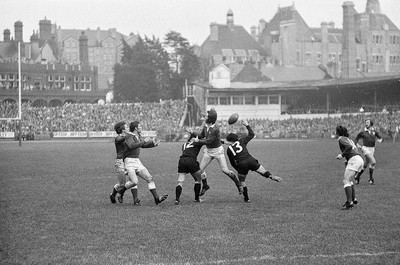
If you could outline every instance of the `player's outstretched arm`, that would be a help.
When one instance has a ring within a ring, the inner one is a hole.
[[[277,182],[281,182],[282,180],[282,178],[278,176],[271,175],[270,178],[275,181]]]

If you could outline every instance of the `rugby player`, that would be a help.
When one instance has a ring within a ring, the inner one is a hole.
[[[202,172],[201,176],[203,185],[199,196],[203,196],[204,194],[210,187],[207,182],[207,177],[205,172],[205,168],[210,164],[212,160],[216,159],[218,162],[222,172],[234,181],[235,184],[238,189],[240,195],[243,193],[243,188],[240,183],[237,177],[233,171],[229,170],[224,152],[224,149],[222,145],[219,128],[216,124],[217,118],[217,113],[215,109],[211,108],[207,113],[205,117],[205,125],[200,133],[193,133],[192,128],[186,128],[187,132],[194,134],[201,140],[199,141],[206,145],[200,164],[200,169]]]
[[[243,194],[245,202],[249,203],[250,201],[248,194],[248,189],[245,183],[245,180],[250,170],[256,172],[262,176],[273,180],[279,182],[283,180],[279,177],[273,175],[262,166],[258,161],[258,160],[251,156],[247,148],[247,144],[253,139],[255,135],[251,127],[246,120],[241,120],[241,124],[245,126],[248,131],[248,135],[240,139],[237,134],[233,133],[229,133],[226,138],[226,139],[229,144],[229,146],[227,150],[227,154],[232,167],[234,167],[238,174],[238,177],[243,187]]]
[[[149,172],[147,168],[143,165],[139,158],[141,148],[150,148],[155,147],[159,145],[160,141],[159,139],[151,138],[147,138],[143,139],[141,135],[142,129],[141,124],[137,121],[132,121],[129,126],[129,132],[126,133],[125,142],[126,147],[124,155],[124,160],[125,168],[128,174],[128,180],[123,188],[118,193],[122,193],[126,190],[135,187],[138,183],[138,176],[147,182],[149,190],[153,196],[155,202],[157,206],[166,199],[167,199],[168,195],[158,196],[155,183],[152,176]]]
[[[201,187],[201,172],[199,164],[197,157],[204,143],[199,142],[199,139],[192,134],[190,134],[188,141],[182,145],[182,154],[179,159],[178,166],[178,182],[175,191],[176,196],[175,203],[177,206],[180,202],[180,199],[186,174],[190,173],[195,181],[194,188],[195,198],[194,202],[202,202],[199,198]]]
[[[384,140],[379,134],[379,133],[375,131],[372,120],[368,119],[365,122],[365,126],[364,130],[359,133],[356,137],[354,141],[357,147],[361,149],[363,154],[365,157],[365,161],[362,169],[355,178],[357,184],[359,184],[361,175],[368,166],[369,168],[369,184],[374,186],[374,180],[373,175],[376,163],[376,160],[374,156],[375,149],[375,145],[376,141],[380,143]],[[357,142],[362,138],[363,145],[361,145]]]
[[[120,121],[115,124],[114,129],[116,131],[117,135],[114,140],[116,151],[117,156],[115,161],[114,166],[118,182],[118,183],[114,185],[112,192],[110,196],[111,203],[115,204],[116,202],[116,197],[117,193],[124,185],[126,181],[125,173],[125,169],[123,160],[125,149],[125,143],[124,145],[125,138],[125,134],[128,129],[127,125],[124,121]]]
[[[363,160],[355,144],[352,140],[348,138],[349,136],[347,128],[340,125],[336,127],[336,138],[338,138],[339,147],[342,153],[338,154],[335,159],[341,160],[344,157],[346,160],[345,164],[346,166],[343,181],[346,198],[347,199],[345,203],[342,207],[343,210],[347,210],[353,207],[358,202],[355,196],[355,191],[354,184],[352,180],[361,169],[363,165]]]

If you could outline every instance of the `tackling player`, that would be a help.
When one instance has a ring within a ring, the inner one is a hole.
[[[344,157],[347,161],[345,163],[346,167],[343,180],[344,188],[347,199],[345,203],[342,207],[343,210],[347,210],[353,207],[358,202],[355,196],[355,190],[354,185],[352,179],[361,169],[363,165],[363,160],[361,156],[358,151],[357,147],[353,141],[347,137],[350,137],[346,128],[340,125],[336,127],[336,136],[338,139],[339,147],[342,153],[337,155],[336,159],[340,160]]]
[[[374,182],[373,174],[376,163],[374,155],[375,149],[375,143],[377,140],[380,144],[383,140],[383,139],[375,129],[373,126],[373,122],[368,118],[365,122],[365,126],[364,130],[359,133],[356,137],[354,141],[357,147],[361,149],[363,154],[365,157],[365,161],[362,169],[355,178],[357,184],[359,184],[361,175],[369,165],[369,183],[373,186]],[[357,142],[361,139],[363,140],[363,145],[361,145]]]
[[[140,152],[140,148],[150,148],[158,146],[161,140],[152,139],[148,138],[143,139],[141,136],[142,128],[141,124],[137,121],[135,121],[130,123],[129,128],[129,132],[126,133],[125,143],[126,147],[124,155],[124,159],[125,167],[128,173],[128,180],[123,188],[118,192],[122,193],[126,190],[135,187],[138,183],[138,176],[144,180],[148,183],[148,187],[150,191],[154,198],[156,205],[158,205],[166,199],[169,195],[158,196],[155,183],[152,176],[147,169],[142,163],[139,158]]]
[[[194,187],[195,197],[195,202],[202,202],[199,198],[201,187],[201,172],[199,164],[197,157],[204,143],[199,142],[198,137],[194,137],[194,135],[190,134],[188,141],[182,145],[182,154],[180,157],[178,164],[178,183],[175,190],[176,197],[175,202],[177,206],[180,202],[180,196],[182,192],[182,188],[185,177],[187,173],[191,174],[195,181]]]
[[[233,133],[229,133],[226,138],[230,145],[227,150],[227,154],[231,164],[237,171],[240,182],[243,187],[243,191],[244,201],[248,203],[250,202],[248,191],[245,181],[249,171],[254,171],[266,178],[279,182],[283,181],[280,177],[274,176],[261,165],[259,164],[258,160],[251,156],[247,148],[247,144],[253,139],[255,135],[252,129],[246,120],[242,120],[241,123],[246,127],[248,131],[248,135],[240,139],[237,134]]]
[[[200,169],[202,172],[202,182],[203,186],[199,196],[201,196],[210,188],[207,182],[207,177],[205,172],[205,168],[210,164],[212,160],[216,159],[218,162],[222,172],[234,181],[235,184],[239,191],[239,195],[243,193],[243,188],[240,183],[235,173],[229,170],[221,141],[219,127],[215,124],[217,120],[217,113],[214,108],[211,108],[207,113],[205,117],[205,125],[202,130],[200,134],[195,133],[198,137],[206,146],[203,156],[200,163]],[[192,128],[186,128],[187,132],[193,134]]]
[[[117,156],[115,161],[114,166],[118,182],[118,183],[114,185],[113,190],[110,196],[111,203],[115,204],[116,202],[116,198],[117,193],[124,185],[126,181],[125,174],[125,170],[123,158],[124,157],[125,147],[124,140],[125,142],[125,133],[128,129],[128,128],[125,122],[121,121],[115,124],[114,129],[116,131],[117,135],[114,140],[116,151]]]

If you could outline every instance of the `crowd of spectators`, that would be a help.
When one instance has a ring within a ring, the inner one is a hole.
[[[363,113],[340,115],[342,116],[328,117],[325,113],[325,117],[308,119],[302,118],[291,118],[283,120],[254,119],[248,120],[258,138],[314,138],[333,137],[337,125],[342,125],[348,128],[349,134],[353,137],[365,127],[365,119],[369,118],[374,121],[374,127],[383,135],[390,138],[397,128],[395,127],[400,125],[400,112],[395,112],[391,113],[387,112],[377,112],[375,113]],[[246,133],[246,129],[242,126],[236,124],[232,126],[228,125],[226,121],[221,121],[221,133],[224,135],[233,130],[239,133]]]
[[[60,107],[34,107],[27,103],[22,104],[22,133],[29,134],[36,134],[51,133],[59,131],[113,131],[114,124],[118,121],[127,121],[140,120],[144,130],[157,131],[158,136],[167,140],[180,139],[183,133],[182,124],[187,103],[183,100],[166,100],[155,103],[129,103],[95,104],[66,104]],[[307,119],[291,118],[283,120],[255,119],[248,120],[258,138],[311,138],[332,137],[336,126],[340,124],[345,126],[349,129],[349,133],[354,137],[364,126],[364,122],[367,117],[373,119],[377,130],[386,136],[390,137],[400,123],[400,111],[388,111],[384,111],[370,113],[344,114],[340,116],[329,117],[325,114],[319,118]],[[18,117],[18,108],[16,103],[2,102],[0,106],[0,118]],[[222,137],[233,130],[239,133],[246,133],[245,128],[239,125],[229,126],[226,121],[217,121],[221,127]],[[0,125],[0,131],[16,131],[16,120],[1,120]]]
[[[60,107],[34,107],[27,103],[22,103],[22,131],[31,132],[39,134],[62,131],[113,131],[114,124],[118,121],[126,121],[128,122],[136,120],[140,121],[144,130],[155,130],[160,135],[175,133],[180,126],[180,122],[186,105],[183,100],[167,100],[157,103],[116,103],[100,105],[101,104],[66,104]],[[5,118],[18,117],[18,105],[14,103],[4,102],[0,105],[0,117]],[[0,131],[16,131],[16,120],[9,120],[4,120],[0,122]]]

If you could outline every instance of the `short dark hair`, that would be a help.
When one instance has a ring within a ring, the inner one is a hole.
[[[124,125],[127,124],[123,121],[119,121],[121,122],[117,122],[114,126],[114,130],[115,130],[117,134],[121,134],[124,128]]]
[[[371,119],[366,119],[365,121],[369,121],[368,120],[370,121],[370,126],[373,126],[374,123],[373,122]]]
[[[336,134],[340,135],[338,136],[343,136],[348,137],[349,135],[349,134],[346,127],[339,125],[336,128]]]
[[[215,109],[213,108],[211,108],[211,109],[207,111],[207,118],[206,123],[212,124],[216,124],[215,123],[217,119],[217,113]]]
[[[234,133],[230,133],[226,136],[226,140],[230,142],[236,142],[238,139],[238,135]]]
[[[134,130],[138,127],[139,123],[139,121],[134,121],[130,123],[129,128],[130,132],[134,132]]]

